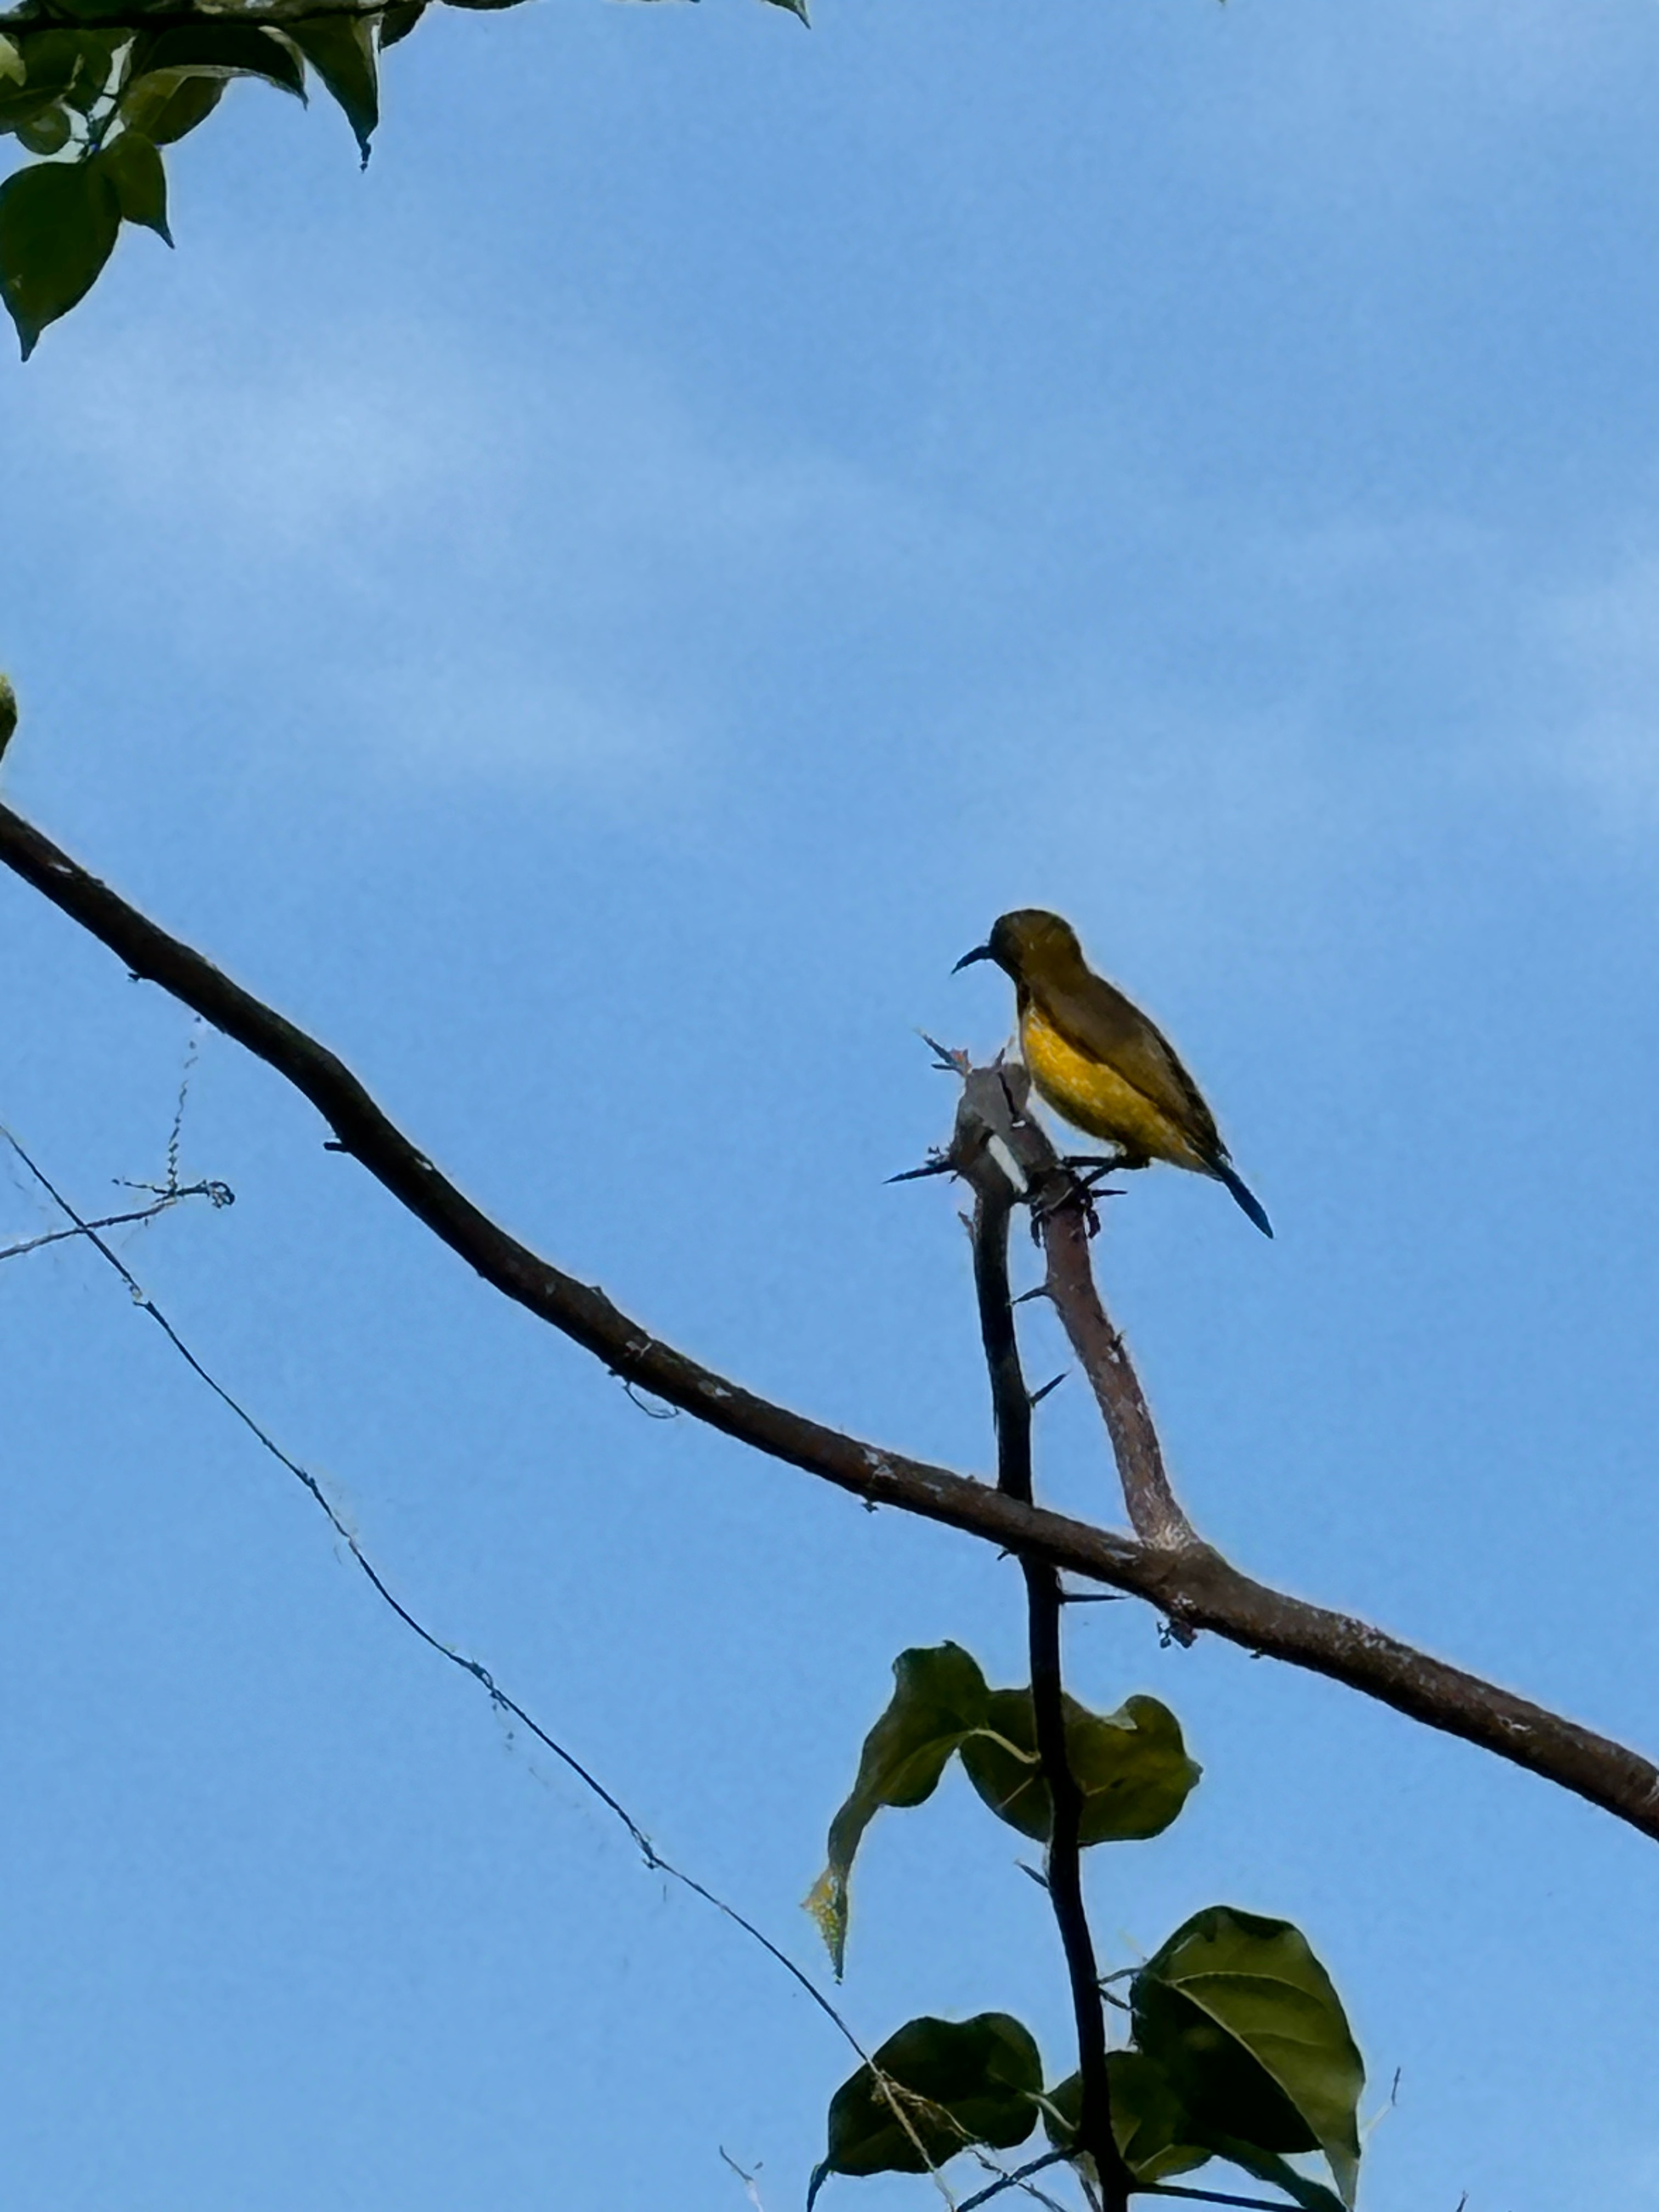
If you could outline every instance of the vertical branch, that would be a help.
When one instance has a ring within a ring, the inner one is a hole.
[[[936,1048],[964,1079],[958,1129],[946,1161],[977,1189],[1000,1166],[1014,1195],[1027,1200],[1047,1261],[1046,1290],[1079,1359],[1106,1423],[1130,1523],[1141,1543],[1160,1551],[1179,1551],[1196,1547],[1199,1540],[1171,1490],[1154,1425],[1126,1346],[1104,1310],[1093,1277],[1089,1247],[1096,1220],[1091,1195],[1059,1158],[1042,1126],[1029,1114],[1030,1076],[1018,1062],[974,1070],[965,1059]]]
[[[1066,1965],[1077,2033],[1081,2097],[1077,2148],[1094,2159],[1104,2212],[1126,2212],[1133,2182],[1112,2131],[1104,2013],[1097,1966],[1082,1890],[1080,1829],[1084,1796],[1071,1769],[1066,1751],[1061,1663],[1061,1594],[1059,1571],[1050,1565],[1026,1557],[1021,1562],[1027,1593],[1030,1680],[1036,1747],[1052,1808],[1045,1865],[1048,1887]],[[981,1328],[992,1389],[1000,1490],[1026,1504],[1032,1501],[1031,1401],[1019,1359],[1008,1273],[1009,1229],[1015,1191],[965,1091],[951,1159],[976,1192],[970,1237]]]

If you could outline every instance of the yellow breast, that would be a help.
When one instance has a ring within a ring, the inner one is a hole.
[[[1119,1145],[1127,1151],[1208,1173],[1209,1168],[1174,1121],[1152,1102],[1109,1066],[1079,1053],[1049,1024],[1035,1001],[1028,998],[1020,1013],[1020,1040],[1024,1060],[1039,1094],[1070,1124],[1100,1139]]]

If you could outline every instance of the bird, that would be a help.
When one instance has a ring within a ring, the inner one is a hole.
[[[1255,1225],[1270,1239],[1273,1234],[1267,1212],[1234,1169],[1209,1107],[1171,1046],[1153,1023],[1111,983],[1091,970],[1074,929],[1060,915],[1024,908],[999,916],[986,943],[964,954],[952,972],[986,959],[1000,967],[1015,983],[1021,1054],[1038,1093],[1067,1123],[1119,1148],[1115,1166],[1128,1170],[1160,1159],[1223,1183]]]

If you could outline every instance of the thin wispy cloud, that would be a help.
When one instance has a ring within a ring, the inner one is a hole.
[[[274,343],[260,302],[249,300],[233,347],[205,360],[193,332],[155,325],[121,352],[118,371],[92,349],[33,395],[33,465],[100,519],[83,552],[113,613],[187,664],[191,683],[242,690],[253,714],[286,713],[284,745],[304,752],[309,731],[356,746],[373,771],[443,782],[459,769],[517,783],[537,775],[635,790],[641,777],[708,751],[722,686],[773,625],[830,589],[904,592],[907,577],[947,578],[974,533],[909,491],[801,437],[714,419],[659,371],[575,333],[555,362],[471,350],[441,324],[377,320]]]
[[[1603,579],[1557,594],[1543,608],[1540,632],[1557,668],[1563,706],[1534,746],[1535,763],[1550,782],[1582,800],[1600,825],[1613,833],[1650,835],[1659,823],[1659,555],[1643,552]]]

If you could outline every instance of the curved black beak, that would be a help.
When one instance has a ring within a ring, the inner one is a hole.
[[[955,963],[951,971],[954,975],[968,965],[981,961],[988,960],[994,957],[988,943],[977,947],[965,954]]]

